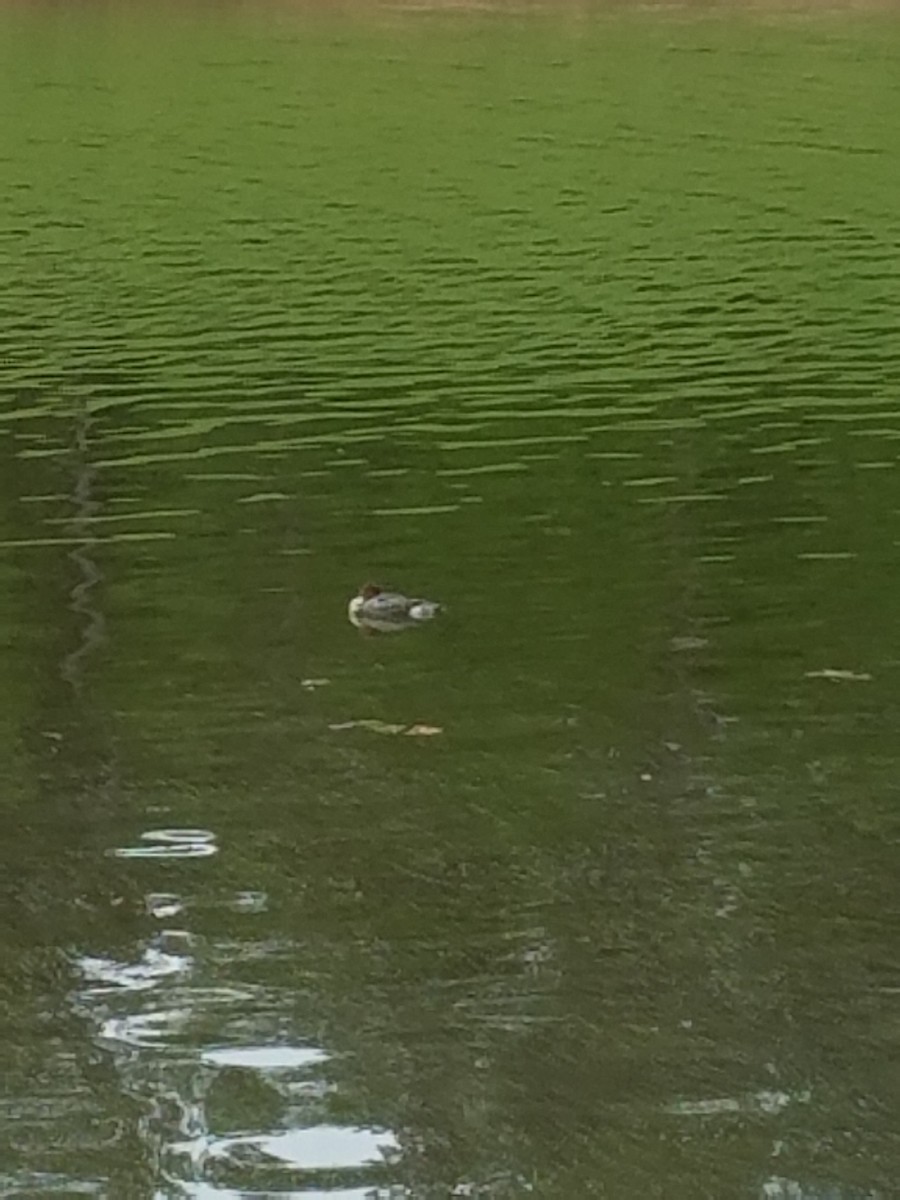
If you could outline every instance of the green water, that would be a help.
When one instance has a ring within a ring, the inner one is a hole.
[[[889,1200],[898,1186],[898,840],[900,233],[900,21],[880,11],[389,7],[333,11],[300,5],[4,5],[0,11],[0,881],[0,1191],[4,1196],[219,1197],[439,1198]],[[398,637],[362,637],[346,620],[347,600],[369,576],[444,601],[442,620]]]

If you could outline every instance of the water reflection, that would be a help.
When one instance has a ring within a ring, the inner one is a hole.
[[[381,1187],[366,1186],[359,1188],[328,1187],[324,1189],[304,1186],[300,1191],[279,1189],[276,1195],[294,1200],[407,1200],[409,1193],[407,1189],[393,1186]],[[198,1200],[244,1200],[262,1193],[205,1183],[184,1183],[179,1186],[178,1196]],[[170,1200],[169,1193],[156,1193],[155,1200]]]
[[[85,404],[80,403],[75,419],[75,483],[72,501],[75,512],[65,521],[76,541],[68,556],[77,568],[79,579],[70,592],[70,609],[78,616],[81,626],[76,647],[66,654],[60,668],[63,677],[77,692],[81,687],[85,660],[104,641],[106,634],[105,618],[95,604],[94,595],[103,576],[92,554],[93,538],[92,524],[97,518],[99,503],[94,497],[96,469],[91,463],[90,442],[92,419]]]
[[[327,1055],[321,1049],[283,1045],[271,1045],[269,1046],[239,1046],[215,1047],[205,1050],[202,1055],[203,1060],[217,1065],[250,1068],[261,1070],[275,1070],[318,1065],[326,1059]]]
[[[218,852],[214,833],[206,830],[192,829],[157,829],[141,833],[141,845],[115,848],[110,853],[121,858],[201,858],[210,857]]]
[[[398,1151],[397,1143],[387,1131],[328,1126],[316,1126],[308,1129],[292,1130],[272,1135],[248,1135],[212,1139],[204,1145],[202,1156],[204,1160],[226,1160],[236,1167],[245,1167],[263,1159],[274,1159],[302,1172],[364,1169],[371,1164],[384,1162]],[[173,1150],[176,1154],[185,1149],[176,1145]]]
[[[328,1190],[342,1192],[341,1176],[373,1186],[401,1151],[397,1140],[388,1130],[324,1122],[310,1118],[332,1091],[322,1072],[330,1057],[321,1047],[274,1043],[255,1045],[237,1041],[224,1045],[202,1046],[203,1030],[210,1025],[220,1031],[248,1029],[248,1005],[262,1016],[270,1001],[259,989],[212,986],[204,980],[204,965],[194,954],[203,950],[186,931],[167,931],[160,934],[135,963],[85,957],[77,964],[85,982],[72,999],[78,1013],[96,1027],[95,1040],[114,1058],[122,1087],[138,1100],[148,1114],[145,1129],[177,1194],[193,1178],[260,1182],[272,1174],[274,1187],[328,1182]],[[248,1133],[248,1117],[267,1109],[275,1126]]]
[[[120,963],[106,959],[87,957],[81,959],[79,965],[83,974],[93,985],[88,995],[92,996],[114,994],[122,988],[128,991],[143,990],[156,987],[168,976],[182,974],[190,968],[190,958],[183,955],[169,953],[156,946],[147,946],[137,963]]]

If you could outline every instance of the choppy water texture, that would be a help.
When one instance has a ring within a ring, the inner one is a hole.
[[[433,1198],[472,1197],[885,1200],[897,1194],[898,692],[900,97],[898,17],[889,11],[362,6],[6,4],[0,10],[0,585],[0,876],[3,882],[0,1185],[3,1196]],[[442,620],[397,637],[362,636],[346,621],[346,599],[369,577],[444,601]]]

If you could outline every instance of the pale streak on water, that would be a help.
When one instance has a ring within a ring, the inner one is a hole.
[[[896,1044],[896,712],[897,385],[897,23],[890,13],[663,11],[400,5],[331,15],[307,8],[2,8],[0,95],[10,126],[0,213],[0,543],[4,844],[4,1082],[0,1188],[7,1195],[366,1198],[642,1196],[888,1200],[899,1174],[889,1061]],[[397,640],[359,638],[343,617],[347,596],[371,573],[447,601],[446,621]]]

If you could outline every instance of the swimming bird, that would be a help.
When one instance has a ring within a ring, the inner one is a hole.
[[[404,628],[431,620],[437,615],[441,607],[438,603],[422,598],[409,598],[400,593],[387,591],[374,583],[367,583],[360,588],[358,594],[349,601],[348,615],[351,622],[358,627],[374,629],[386,632]]]

